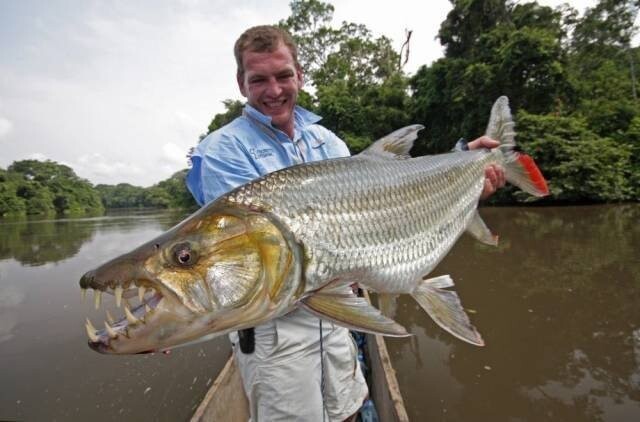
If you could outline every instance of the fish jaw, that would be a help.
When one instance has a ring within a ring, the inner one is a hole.
[[[89,339],[89,347],[101,353],[112,354],[142,353],[163,350],[178,341],[175,337],[184,327],[193,326],[199,316],[199,312],[203,307],[202,301],[180,300],[181,292],[168,283],[157,277],[149,266],[154,260],[154,255],[158,252],[160,239],[156,239],[130,252],[118,257],[83,275],[80,281],[80,286],[83,290],[92,289],[94,293],[94,301],[96,309],[100,308],[105,296],[110,295],[114,297],[115,307],[113,314],[121,314],[120,318],[115,319],[108,312],[103,327],[96,327],[87,319],[86,329]],[[184,330],[182,336],[187,335],[190,330]],[[137,299],[138,303],[132,304]]]
[[[165,350],[182,344],[194,342],[204,336],[209,338],[235,330],[254,326],[286,312],[292,308],[298,288],[301,271],[300,260],[291,252],[290,237],[281,234],[282,227],[272,222],[268,214],[223,206],[198,212],[166,233],[126,254],[122,255],[83,275],[80,281],[80,288],[94,290],[96,309],[101,306],[103,293],[114,295],[117,308],[122,306],[125,316],[116,320],[108,314],[103,329],[96,329],[88,319],[86,326],[90,348],[101,353],[112,354],[144,353]],[[138,297],[138,305],[128,305],[128,299]]]

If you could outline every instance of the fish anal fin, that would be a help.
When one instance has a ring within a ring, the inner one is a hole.
[[[471,344],[479,346],[484,346],[484,342],[481,336],[471,323],[469,318],[462,306],[458,296],[455,292],[445,289],[453,286],[453,281],[449,275],[445,275],[439,277],[423,280],[417,285],[412,294],[414,298],[419,304],[439,326],[456,337]]]
[[[493,246],[498,246],[498,235],[493,234],[482,219],[478,211],[476,209],[467,228],[467,232],[482,243]]]
[[[404,337],[410,335],[405,328],[393,320],[385,316],[377,309],[372,306],[365,298],[350,294],[323,293],[319,292],[305,298],[301,302],[304,308],[321,318],[333,321],[342,326],[359,331],[397,337]]]

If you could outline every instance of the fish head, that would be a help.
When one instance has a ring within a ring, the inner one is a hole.
[[[167,232],[131,251],[114,259],[83,275],[80,281],[81,289],[94,289],[96,309],[101,306],[103,292],[115,295],[116,308],[122,305],[125,316],[116,320],[108,313],[104,328],[97,331],[87,319],[87,330],[90,348],[102,353],[128,354],[161,351],[186,343],[194,342],[204,336],[211,337],[256,325],[290,310],[292,298],[299,289],[301,269],[296,245],[278,222],[267,213],[240,207],[214,204],[197,212]]]

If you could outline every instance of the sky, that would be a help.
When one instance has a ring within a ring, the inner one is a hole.
[[[289,0],[142,0],[0,0],[0,168],[7,168],[13,161],[27,159],[52,160],[70,166],[80,176],[95,184],[129,183],[140,186],[150,186],[187,167],[186,153],[206,130],[213,116],[225,110],[221,102],[226,99],[242,99],[235,81],[235,64],[232,51],[236,38],[249,26],[275,23],[289,15]],[[449,0],[396,0],[382,3],[351,0],[333,0],[335,24],[346,21],[364,24],[376,34],[390,37],[398,50],[405,38],[405,29],[412,29],[410,60],[404,68],[410,73],[442,56],[442,49],[435,36],[451,7]],[[579,12],[596,4],[596,0],[569,1]],[[544,0],[540,4],[556,6],[564,1]]]

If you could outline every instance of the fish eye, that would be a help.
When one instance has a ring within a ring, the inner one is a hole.
[[[188,242],[177,244],[172,248],[172,255],[176,264],[187,267],[192,265],[196,262],[197,258],[197,253],[193,250]]]

